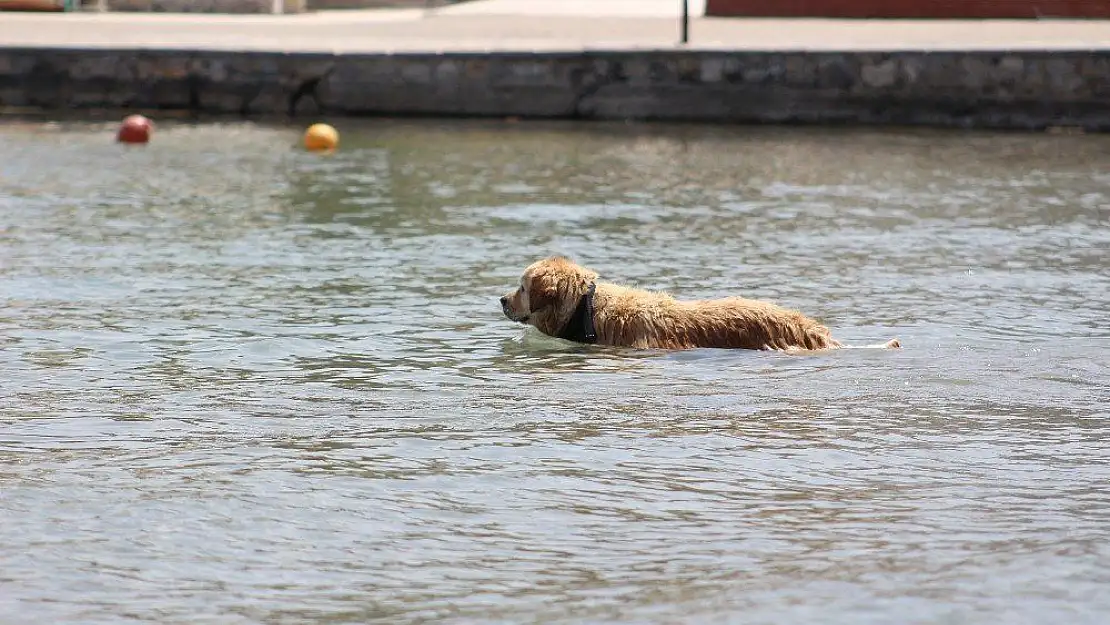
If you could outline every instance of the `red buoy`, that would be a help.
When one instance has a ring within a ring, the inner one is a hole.
[[[147,143],[150,139],[153,129],[153,124],[151,120],[141,115],[130,115],[123,120],[120,126],[117,136],[117,141],[121,143],[138,144]]]

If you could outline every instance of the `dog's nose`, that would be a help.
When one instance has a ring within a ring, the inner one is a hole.
[[[507,306],[508,301],[508,297],[507,296],[503,296],[501,297],[500,298],[500,302],[502,306],[503,307]]]

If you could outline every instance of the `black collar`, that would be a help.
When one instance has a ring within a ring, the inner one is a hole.
[[[580,343],[594,344],[598,341],[594,323],[594,296],[597,284],[591,283],[585,295],[580,299],[573,315],[560,332],[558,338]]]

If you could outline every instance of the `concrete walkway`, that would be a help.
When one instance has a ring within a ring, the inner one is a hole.
[[[677,48],[679,1],[675,0],[481,0],[438,10],[385,10],[326,12],[291,15],[218,15],[134,13],[0,14],[0,47],[76,47],[355,53],[525,51],[552,52],[560,51],[672,49]],[[691,25],[691,50],[876,51],[1075,50],[1110,49],[1110,21],[953,21],[736,19],[695,17]],[[704,2],[693,1],[695,15],[703,12]]]

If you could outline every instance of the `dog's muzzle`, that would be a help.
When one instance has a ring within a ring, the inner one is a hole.
[[[506,317],[513,321],[523,323],[527,321],[527,316],[521,318],[514,315],[509,305],[509,296],[501,296],[500,301],[503,312]]]

